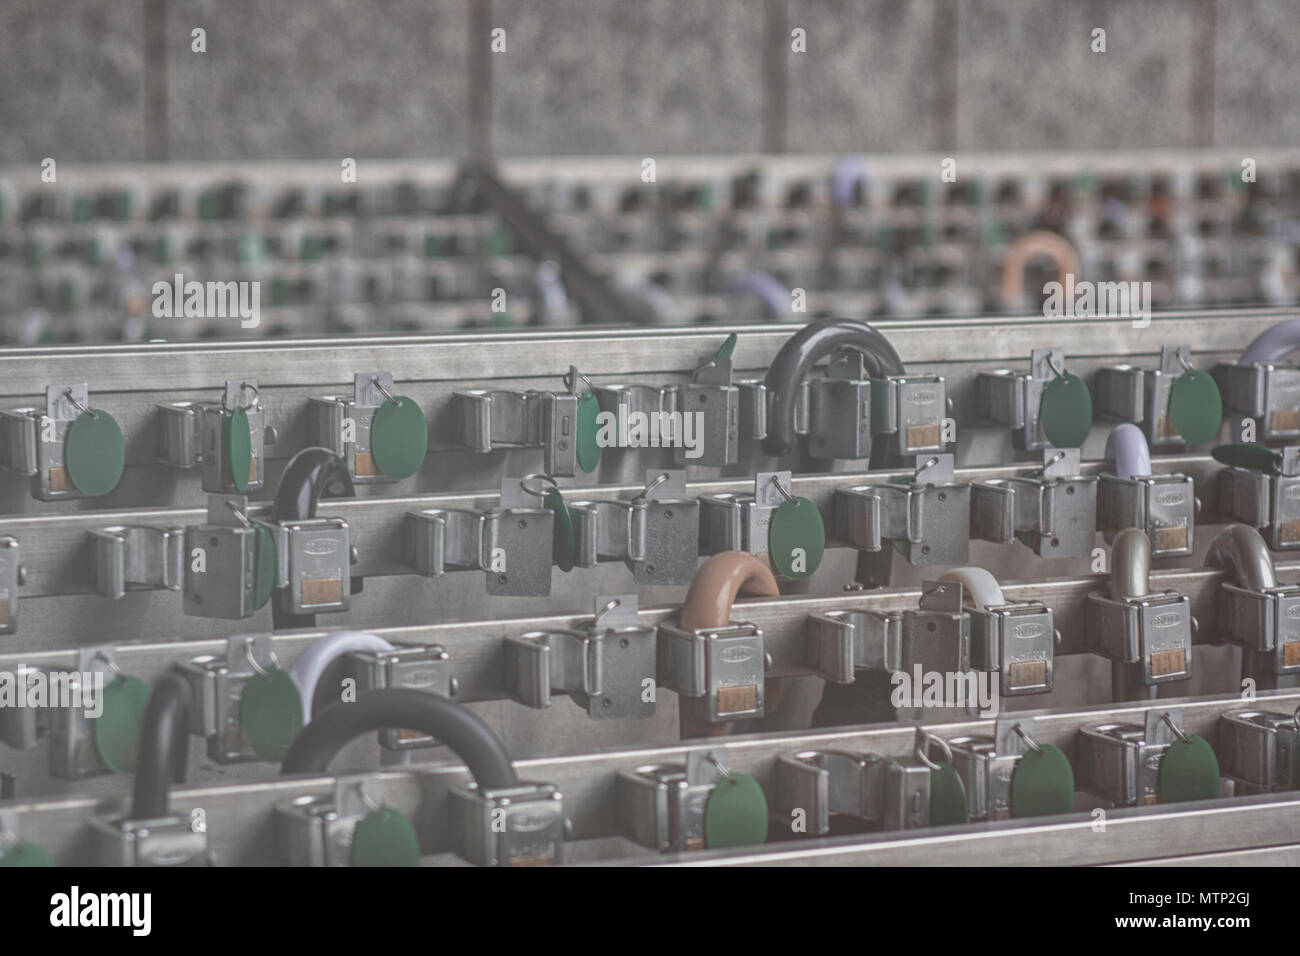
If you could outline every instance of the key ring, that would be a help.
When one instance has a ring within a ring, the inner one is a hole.
[[[724,778],[729,781],[734,781],[733,775],[729,768],[724,764],[711,752],[706,755],[706,760],[715,767]]]
[[[939,771],[941,766],[930,759],[927,752],[929,744],[937,744],[943,753],[946,764],[951,764],[953,758],[951,749],[946,741],[936,735],[930,733],[917,725],[917,741],[914,751],[915,756],[932,771]]]
[[[590,390],[594,391],[595,387],[591,380],[585,375],[572,366],[569,372],[565,373],[562,377],[562,381],[567,389],[572,393],[576,390],[576,378],[581,378],[586,384]]]
[[[94,420],[98,419],[98,414],[88,407],[84,405],[75,397],[71,388],[64,389],[64,395],[73,406],[82,413],[88,415]]]
[[[797,503],[796,499],[782,486],[777,476],[774,474],[769,477],[770,483],[774,485],[776,489],[787,502]]]
[[[245,656],[248,662],[256,674],[263,677],[269,676],[269,672],[265,669],[256,661],[254,651],[254,641],[250,638],[244,643]],[[268,661],[273,669],[279,669],[279,661],[273,649],[269,653]]]
[[[257,386],[245,381],[240,383],[240,388],[241,396],[246,391],[251,391],[253,396],[252,400],[238,407],[246,411],[251,408],[255,407],[260,397],[260,392]],[[223,391],[221,399],[221,410],[228,412],[233,410],[227,404],[227,393]]]
[[[670,476],[669,472],[664,472],[648,483],[642,492],[638,495],[636,500],[641,500],[646,498],[655,488],[669,480]]]
[[[399,400],[386,389],[378,376],[371,376],[371,383],[386,399],[396,405],[400,405]]]
[[[116,679],[123,679],[125,675],[110,655],[102,651],[95,653],[95,661],[102,661],[113,675]]]
[[[1020,724],[1017,723],[1011,728],[1033,752],[1042,756],[1043,751],[1034,739],[1022,729]]]
[[[252,523],[245,513],[232,501],[227,500],[223,503],[230,510],[245,529],[250,529],[253,527]]]
[[[1178,348],[1175,352],[1175,356],[1177,360],[1182,366],[1186,372],[1194,372],[1196,370],[1190,363],[1186,357],[1184,357],[1182,349]]]
[[[558,482],[552,477],[543,473],[531,473],[519,479],[521,490],[536,497],[545,498],[547,494],[545,490],[540,491],[528,486],[528,481],[546,482],[558,490]]]
[[[1167,712],[1163,715],[1162,720],[1182,743],[1189,744],[1190,740],[1182,730],[1174,724],[1170,714]]]
[[[617,598],[612,598],[600,609],[596,612],[594,620],[597,624],[601,617],[621,605],[621,600]]]

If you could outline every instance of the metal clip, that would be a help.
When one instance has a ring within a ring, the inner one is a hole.
[[[699,850],[705,848],[704,818],[707,802],[716,785],[716,778],[697,772],[693,780],[689,765],[645,765],[630,771],[620,771],[617,778],[617,795],[620,829],[638,844],[662,852]]]
[[[929,787],[929,769],[921,765],[870,754],[812,750],[778,757],[776,783],[778,815],[788,818],[796,811],[803,811],[809,835],[824,835],[830,832],[832,814],[852,817],[885,830],[908,829],[928,825]]]
[[[65,677],[72,692],[72,706],[54,708],[50,714],[49,758],[51,775],[64,779],[75,780],[112,772],[101,758],[94,736],[94,718],[87,716],[86,709],[93,709],[94,702],[102,699],[103,690],[107,683],[121,673],[116,661],[116,648],[111,645],[78,648],[75,671]],[[87,688],[83,680],[90,677],[93,686]]]
[[[265,661],[274,665],[276,660],[269,634],[235,636],[227,639],[225,656],[207,655],[177,663],[177,670],[190,684],[193,697],[191,732],[206,739],[208,758],[218,763],[226,764],[258,759],[244,739],[240,714],[240,707],[244,689],[250,679],[264,667],[257,662]]]
[[[48,501],[86,497],[74,485],[65,463],[65,448],[68,428],[83,413],[96,414],[91,410],[87,383],[47,386],[44,408],[20,408],[0,413],[0,466],[19,475],[32,476],[32,495],[38,499]]]
[[[388,372],[363,372],[354,374],[354,394],[350,399],[339,396],[310,397],[308,406],[314,443],[327,448],[343,457],[355,484],[391,483],[397,480],[384,474],[377,465],[372,452],[370,435],[374,414],[395,391],[394,376]]]
[[[111,599],[121,599],[128,591],[165,589],[180,590],[184,579],[185,529],[180,527],[158,528],[139,526],[113,526],[89,531],[92,554],[92,586],[97,593]]]
[[[1191,345],[1162,345],[1159,368],[1146,370],[1125,364],[1101,369],[1098,375],[1096,399],[1099,411],[1109,417],[1139,424],[1151,448],[1183,444],[1184,440],[1178,433],[1168,412],[1172,385],[1181,376],[1188,365],[1186,357],[1191,355]]]
[[[684,446],[676,450],[676,463],[710,467],[732,466],[738,459],[741,407],[741,390],[732,383],[732,363],[729,359],[713,359],[695,370],[692,383],[678,385],[677,405],[682,413],[684,430],[687,415],[699,415],[703,426],[693,430],[698,442],[696,454]]]
[[[646,472],[645,489],[635,499],[612,501],[578,501],[569,503],[577,546],[576,565],[593,568],[600,560],[622,559],[632,572],[634,581],[640,585],[685,585],[693,578],[699,558],[699,500],[687,497],[684,471],[653,469]]]
[[[805,380],[808,391],[808,415],[809,453],[816,458],[839,459],[861,459],[870,457],[872,442],[872,383],[866,376],[863,353],[852,350],[842,350],[833,354],[825,375],[810,375]]]
[[[1218,490],[1220,511],[1234,520],[1264,530],[1271,550],[1291,550],[1300,548],[1300,446],[1289,446],[1281,449],[1280,474],[1274,475],[1248,468],[1227,467],[1218,472]]]
[[[971,486],[971,533],[973,537],[1000,543],[1019,541],[1043,557],[1075,557],[1089,554],[1095,541],[1097,518],[1097,478],[1080,474],[1079,449],[1045,449],[1043,470],[1006,479],[990,479]]]
[[[871,380],[871,403],[872,429],[877,435],[892,436],[891,450],[898,458],[927,453],[942,452],[946,444],[943,435],[943,423],[947,408],[945,378],[935,375],[906,375]]]
[[[1152,541],[1152,558],[1190,555],[1194,547],[1195,514],[1199,508],[1192,479],[1184,475],[1170,474],[1124,478],[1103,472],[1099,478],[1097,489],[1097,529],[1111,533],[1133,526],[1144,531]]]
[[[228,619],[242,619],[254,613],[256,577],[256,532],[246,516],[247,499],[242,496],[209,496],[206,524],[185,528],[183,564],[184,581],[183,610],[186,615]]]

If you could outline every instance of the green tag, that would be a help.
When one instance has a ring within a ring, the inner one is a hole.
[[[0,856],[0,867],[54,867],[55,863],[52,857],[46,850],[32,843],[19,843]]]
[[[1174,426],[1181,437],[1190,444],[1202,444],[1212,441],[1218,435],[1223,417],[1222,399],[1218,388],[1210,374],[1197,368],[1183,372],[1171,385],[1168,410]]]
[[[1091,396],[1086,383],[1080,378],[1067,372],[1046,383],[1043,389],[1039,413],[1039,421],[1044,435],[1049,443],[1060,448],[1073,448],[1081,446],[1087,437],[1092,424],[1093,417]]]
[[[272,668],[261,674],[255,674],[246,685],[240,701],[240,722],[246,740],[256,755],[262,760],[281,761],[293,740],[302,728],[301,699],[296,685],[287,671],[279,668]]]
[[[769,552],[774,565],[782,576],[792,579],[802,579],[811,576],[819,566],[825,550],[825,531],[821,515],[816,505],[806,498],[797,497],[781,504],[771,516],[768,537]]]
[[[544,505],[555,514],[553,537],[553,563],[563,571],[568,573],[574,567],[576,544],[572,516],[559,490],[553,487],[548,488],[544,496]]]
[[[1235,443],[1216,446],[1211,452],[1212,457],[1219,462],[1229,466],[1251,469],[1271,474],[1279,474],[1282,461],[1282,454],[1261,445],[1250,443]]]
[[[714,362],[720,362],[731,358],[737,343],[738,337],[736,333],[731,333],[715,353]]]
[[[112,416],[103,410],[96,410],[92,413],[85,412],[72,422],[66,433],[65,450],[65,462],[70,479],[78,490],[87,496],[96,497],[106,494],[114,489],[121,477],[124,461],[124,446],[123,437],[118,424]]]
[[[578,400],[576,419],[576,453],[578,463],[584,472],[589,473],[593,472],[599,463],[602,452],[597,440],[599,431],[598,416],[600,410],[598,400],[593,392],[587,391]]]
[[[150,694],[149,686],[136,677],[118,676],[104,688],[102,696],[102,713],[93,723],[94,740],[101,758],[109,769],[121,773],[134,772],[135,768],[143,718]]]
[[[1168,803],[1212,799],[1220,796],[1220,772],[1216,756],[1208,741],[1197,735],[1188,735],[1187,743],[1177,738],[1170,744],[1160,763],[1157,786],[1160,803]]]
[[[278,566],[278,557],[274,533],[263,523],[255,522],[254,585],[254,609],[259,609],[265,605],[270,598],[275,588]]]
[[[1019,818],[1069,813],[1073,808],[1075,796],[1074,776],[1068,759],[1060,748],[1049,744],[1038,744],[1039,751],[1029,750],[1020,757],[1013,772],[1010,795],[1012,816]]]
[[[420,854],[418,836],[413,825],[405,815],[393,808],[381,807],[368,813],[356,826],[351,849],[351,865],[355,867],[418,867]]]
[[[764,792],[758,782],[751,775],[733,774],[729,778],[725,777],[719,779],[707,802],[705,809],[705,841],[708,848],[756,845],[765,843],[768,826],[768,808]]]
[[[375,411],[371,425],[370,444],[375,463],[384,475],[401,480],[412,476],[419,470],[427,453],[428,423],[418,405],[412,398],[397,395],[396,401],[388,400]]]
[[[241,407],[237,407],[222,419],[222,439],[224,447],[228,479],[236,490],[242,492],[246,490],[250,482],[252,462],[252,445],[251,430],[246,411]]]
[[[936,826],[967,823],[969,819],[969,809],[963,781],[959,774],[951,764],[940,761],[936,768],[931,768],[929,823]]]

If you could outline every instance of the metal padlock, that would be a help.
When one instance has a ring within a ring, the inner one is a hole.
[[[525,782],[515,787],[484,790],[472,783],[451,790],[448,797],[449,829],[453,839],[455,852],[465,860],[481,866],[532,866],[555,865],[563,862],[565,819],[562,793],[551,784]]]
[[[1050,447],[1040,423],[1039,414],[1044,387],[1057,374],[1057,370],[1064,370],[1066,357],[1063,351],[1052,349],[1034,349],[1031,354],[1029,373],[1003,369],[978,373],[975,382],[976,406],[982,418],[1013,430],[1013,445],[1020,450],[1035,451]]]
[[[0,536],[0,634],[12,634],[17,632],[19,616],[19,599],[18,590],[25,580],[25,573],[21,558],[21,549],[18,539],[7,536]]]
[[[618,819],[622,832],[639,844],[662,852],[679,852],[705,849],[705,812],[708,801],[721,776],[716,763],[725,762],[725,748],[715,748],[706,753],[693,751],[687,755],[687,765],[647,765],[628,771],[620,771],[617,778]]]
[[[1279,675],[1300,673],[1300,586],[1277,586],[1256,591],[1224,581],[1218,604],[1219,633],[1233,643],[1270,658],[1270,671]]]
[[[389,688],[402,688],[418,690],[450,698],[456,694],[457,680],[452,676],[450,656],[442,646],[436,645],[398,646],[390,650],[352,652],[346,655],[349,674],[356,682],[358,693]],[[434,746],[439,742],[429,735],[409,729],[385,728],[379,731],[380,745],[389,750],[409,750]]]
[[[1034,736],[1034,722],[1032,717],[1015,716],[998,718],[995,722],[993,736],[979,734],[965,735],[947,739],[953,755],[952,762],[965,786],[971,820],[1003,820],[1011,817],[1011,783],[1018,761],[1029,748],[1026,739]]]
[[[947,409],[945,378],[934,375],[906,375],[871,380],[871,403],[872,429],[877,435],[889,437],[891,450],[896,457],[904,457],[943,451],[945,446],[943,425]]]
[[[355,560],[350,543],[349,525],[343,518],[317,518],[283,521],[268,525],[275,531],[277,551],[277,589],[279,605],[285,613],[298,615],[343,611],[350,609],[351,587],[351,565]]]
[[[1161,760],[1176,736],[1163,720],[1165,713],[1180,727],[1183,713],[1177,707],[1146,711],[1144,725],[1110,722],[1082,728],[1077,743],[1078,781],[1081,788],[1108,799],[1118,806],[1152,805],[1159,802],[1159,771]]]
[[[688,631],[671,624],[659,624],[658,657],[658,683],[675,691],[685,699],[691,713],[702,721],[715,722],[761,717],[764,712],[764,685],[767,663],[762,631],[750,623],[731,623],[721,628],[700,628]]]
[[[112,867],[210,866],[206,828],[200,815],[170,814],[160,818],[145,820],[111,819],[95,816],[91,820],[97,865]]]
[[[1174,591],[1162,591],[1118,599],[1096,591],[1088,595],[1086,606],[1086,622],[1091,641],[1101,654],[1117,664],[1130,665],[1129,670],[1135,682],[1148,686],[1188,679],[1192,672],[1192,620],[1189,598]]]
[[[645,692],[653,687],[656,675],[657,633],[654,627],[640,623],[635,594],[596,597],[596,616],[575,626],[572,630],[531,632],[506,639],[506,684],[515,699],[529,706],[544,708],[550,705],[552,691],[564,691],[594,719],[639,719],[655,715],[655,698]]]
[[[971,485],[971,537],[1002,543],[1020,542],[1042,557],[1074,557],[1090,554],[1095,541],[1097,522],[1097,478],[1081,475],[1079,449],[1049,449],[1043,451],[1044,465],[1041,470],[1005,479],[991,479]]]
[[[999,692],[1003,697],[1051,692],[1056,636],[1052,610],[1040,602],[1030,601],[973,609],[969,609],[973,670],[996,672],[999,676]]]
[[[1178,474],[1168,474],[1123,478],[1105,472],[1099,476],[1097,490],[1097,529],[1113,533],[1133,526],[1145,532],[1151,540],[1153,557],[1190,556],[1194,547],[1195,516],[1198,508],[1194,485],[1190,477]]]
[[[843,350],[833,355],[824,375],[810,375],[805,381],[809,397],[808,425],[809,453],[815,458],[861,459],[870,457],[872,444],[872,383],[867,377],[862,352]]]
[[[1146,370],[1126,364],[1101,368],[1098,374],[1096,386],[1096,400],[1099,413],[1109,417],[1138,424],[1144,433],[1151,448],[1185,444],[1185,440],[1178,432],[1169,413],[1171,390],[1174,383],[1185,371],[1180,356],[1191,356],[1191,345],[1167,345],[1162,346],[1159,368]]]
[[[688,585],[696,572],[699,555],[699,500],[687,497],[684,471],[651,469],[647,474],[645,489],[633,500],[570,501],[569,508],[573,519],[576,548],[575,565],[592,568],[601,560],[622,559],[631,571],[635,582],[640,585]]]
[[[270,662],[272,658],[270,635],[229,637],[224,656],[206,655],[177,663],[177,670],[190,684],[193,700],[191,711],[191,732],[207,740],[207,755],[215,762],[225,764],[259,759],[245,739],[241,723],[240,708],[244,689],[256,673],[252,660]]]
[[[484,571],[486,592],[491,595],[516,596],[543,596],[550,595],[553,557],[554,514],[548,509],[536,507],[540,500],[523,489],[522,479],[507,478],[502,481],[501,507],[480,511],[437,509],[408,513],[406,517],[406,542],[407,560],[418,572],[427,576],[441,576],[450,570],[479,570]]]
[[[163,403],[158,406],[161,420],[160,459],[180,469],[200,466],[201,486],[205,492],[219,494],[242,494],[263,489],[265,482],[265,445],[272,440],[275,432],[267,427],[256,380],[226,380],[221,402],[215,405],[188,401]],[[249,470],[242,487],[230,471],[225,438],[226,425],[235,408],[241,408],[247,418],[250,441]],[[252,399],[245,403],[248,394]]]
[[[289,803],[276,806],[274,814],[277,856],[282,865],[297,867],[331,867],[352,865],[352,847],[357,826],[375,806],[380,805],[381,786],[375,774],[361,774],[336,777],[331,796],[315,795],[296,798]]]
[[[368,372],[354,374],[354,391],[351,399],[340,396],[310,397],[308,406],[311,417],[312,443],[330,449],[343,458],[355,484],[369,484],[390,483],[399,480],[384,474],[376,462],[371,446],[371,431],[374,415],[395,391],[394,375],[387,372]]]
[[[551,476],[571,477],[577,473],[577,409],[580,396],[574,391],[567,392],[491,390],[472,389],[453,393],[459,442],[477,453],[485,453],[497,448],[542,447],[544,451],[544,471]]]
[[[1257,440],[1268,442],[1300,438],[1300,369],[1267,363],[1223,364],[1216,367],[1214,374],[1222,392],[1225,406],[1238,415],[1253,419],[1258,427]]]
[[[68,429],[83,413],[90,412],[90,398],[87,384],[71,384],[47,386],[44,408],[23,408],[0,411],[0,466],[19,475],[32,476],[32,493],[37,499],[51,501],[86,497],[73,483],[65,458]]]
[[[971,485],[955,480],[952,454],[918,456],[914,481],[910,484],[890,483],[837,489],[835,493],[835,515],[837,536],[860,550],[880,551],[888,542],[913,565],[960,565],[968,560],[971,522]]]
[[[1274,475],[1248,468],[1228,467],[1218,472],[1218,489],[1220,510],[1232,519],[1264,530],[1271,550],[1291,550],[1300,548],[1300,445],[1281,448],[1280,474]]]
[[[206,524],[185,528],[183,610],[187,615],[227,619],[240,619],[250,616],[256,609],[256,579],[257,533],[246,517],[247,501],[241,496],[213,496],[208,499]]]
[[[1218,749],[1223,773],[1234,780],[1236,793],[1256,793],[1291,790],[1300,788],[1300,728],[1295,715],[1259,710],[1248,710],[1221,715],[1219,720]]]

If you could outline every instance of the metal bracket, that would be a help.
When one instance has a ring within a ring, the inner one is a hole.
[[[1255,419],[1258,428],[1257,440],[1264,442],[1300,439],[1300,369],[1275,364],[1255,363],[1250,365],[1222,364],[1216,367],[1214,374],[1222,392],[1225,407],[1238,415]]]
[[[333,793],[330,797],[320,796],[301,797],[275,808],[275,831],[283,865],[303,867],[346,866],[351,865],[351,851],[356,827],[372,808],[381,804],[382,790],[379,773],[338,776],[335,780]]]
[[[12,634],[17,632],[18,625],[19,603],[18,589],[25,581],[26,575],[21,559],[21,547],[17,538],[0,535],[0,634]]]
[[[631,500],[569,502],[577,548],[575,565],[593,568],[600,560],[624,560],[638,585],[686,585],[694,578],[699,556],[699,500],[687,497],[684,470],[652,469],[646,472],[645,492]]]
[[[453,837],[458,855],[472,863],[483,866],[522,866],[557,865],[563,862],[565,819],[562,793],[551,784],[525,782],[516,787],[484,791],[474,783],[452,789],[449,794],[449,829]]]
[[[700,515],[699,552],[706,555],[735,550],[756,554],[766,554],[768,550],[768,533],[772,513],[785,501],[774,481],[784,488],[790,488],[793,474],[789,471],[758,472],[755,478],[753,495],[726,494],[704,495],[699,498]]]
[[[1177,474],[1165,474],[1124,479],[1104,472],[1099,478],[1097,488],[1097,524],[1099,530],[1114,533],[1129,527],[1135,527],[1145,531],[1151,541],[1153,558],[1191,555],[1194,547],[1195,516],[1200,508],[1191,477]]]
[[[1192,621],[1188,597],[1172,591],[1165,591],[1118,601],[1103,593],[1090,593],[1086,605],[1086,622],[1090,640],[1101,654],[1119,663],[1136,665],[1135,675],[1140,683],[1148,686],[1189,678],[1192,672]]]
[[[1021,542],[1043,557],[1075,557],[1089,554],[1095,541],[1097,504],[1097,478],[1080,475],[1079,449],[1044,449],[1044,466],[1041,471],[1005,479],[992,479],[971,486],[971,533],[973,537],[1002,543]]]
[[[179,591],[184,579],[185,529],[180,527],[159,528],[140,526],[111,526],[88,532],[92,553],[92,587],[98,594],[111,599],[121,599],[128,591],[165,589]]]
[[[1053,368],[1065,369],[1066,356],[1063,351],[1055,349],[1036,349],[1031,352],[1029,373],[1025,373],[1004,369],[978,373],[976,380],[976,404],[982,417],[996,424],[1009,428],[1013,431],[1013,444],[1020,450],[1037,450],[1049,447],[1039,423],[1038,416],[1044,386],[1055,374]]]
[[[918,456],[913,484],[864,485],[835,490],[836,535],[862,551],[880,551],[888,541],[914,565],[959,565],[966,562],[969,554],[971,485],[955,481],[952,454]]]

